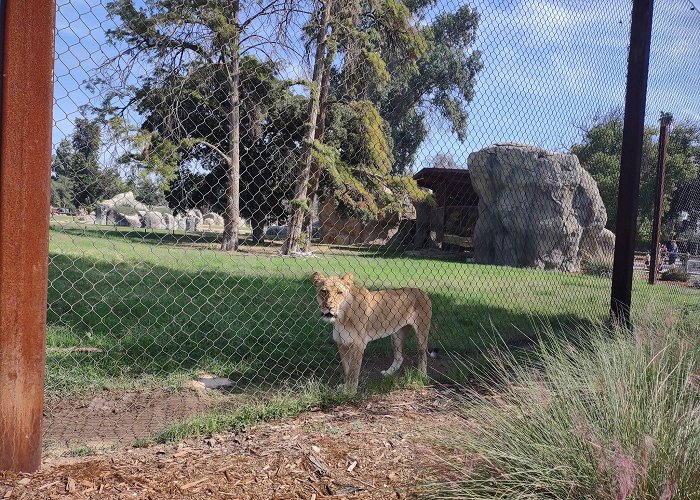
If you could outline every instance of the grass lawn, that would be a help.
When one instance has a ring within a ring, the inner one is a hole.
[[[604,319],[608,308],[610,281],[606,278],[408,257],[365,250],[322,255],[310,258],[292,258],[248,253],[226,254],[216,251],[215,239],[139,231],[90,231],[79,228],[55,226],[51,231],[47,355],[47,389],[49,396],[102,388],[146,388],[153,385],[175,387],[202,370],[232,379],[241,390],[287,384],[310,378],[327,382],[340,376],[336,348],[330,337],[331,327],[320,320],[309,275],[314,271],[338,274],[351,271],[359,282],[371,288],[416,285],[429,293],[434,304],[431,346],[469,354],[488,346],[494,331],[507,341],[517,341],[532,329],[533,321],[551,324],[558,330],[574,323]],[[640,310],[651,304],[666,308],[670,303],[680,312],[690,307],[700,307],[700,292],[661,285],[651,288],[640,279],[635,284],[635,300]],[[387,342],[379,341],[367,358],[391,352]]]

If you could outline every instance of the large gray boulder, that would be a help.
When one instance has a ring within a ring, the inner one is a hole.
[[[612,264],[614,256],[615,236],[611,231],[604,228],[602,232],[594,233],[584,231],[580,246],[581,252],[581,262],[592,262]]]
[[[202,216],[204,225],[215,226],[224,226],[224,220],[222,216],[214,212],[208,212]]]
[[[109,199],[99,202],[95,212],[96,223],[103,225],[111,225],[135,227],[142,227],[138,213],[147,211],[148,207],[144,204],[136,200],[133,192],[129,191],[130,192],[120,193]],[[138,226],[134,218],[139,218]]]
[[[496,144],[471,154],[467,160],[473,186],[479,196],[479,215],[474,231],[473,239],[476,262],[494,264],[575,272],[580,270],[582,259],[596,257],[612,259],[614,248],[614,234],[604,231],[607,215],[595,181],[580,165],[576,155],[550,152],[533,146],[511,143]]]
[[[132,208],[136,211],[147,211],[148,207],[144,204],[136,200],[132,191],[118,194],[111,198],[98,203],[98,209],[109,209],[117,206],[124,207],[128,207]]]
[[[142,216],[142,221],[143,227],[153,229],[169,229],[166,220],[165,215],[169,215],[156,211],[146,211]]]
[[[127,215],[119,214],[118,223],[115,225],[136,228],[142,227],[141,217],[138,215]]]
[[[165,228],[169,230],[173,230],[177,228],[176,225],[176,216],[173,215],[169,213],[164,213],[163,215],[163,219],[165,226]]]
[[[185,230],[186,228],[186,220],[184,216],[181,214],[177,214],[179,215],[174,216],[174,220],[173,222],[174,226],[173,229],[178,230]]]

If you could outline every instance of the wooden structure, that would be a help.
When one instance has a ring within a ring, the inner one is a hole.
[[[424,168],[414,175],[414,179],[421,188],[429,189],[433,192],[436,202],[435,207],[423,206],[417,207],[416,224],[414,239],[414,248],[464,249],[472,247],[472,235],[478,216],[478,206],[479,198],[472,185],[469,171],[464,169]]]
[[[43,402],[45,352],[45,329],[47,304],[48,247],[50,199],[51,141],[52,124],[55,0],[0,0],[0,40],[1,46],[0,97],[0,470],[35,471],[41,463],[41,425]],[[17,214],[22,214],[22,223],[18,223]]]

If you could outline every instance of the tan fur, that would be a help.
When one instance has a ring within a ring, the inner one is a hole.
[[[425,376],[427,368],[427,346],[432,313],[431,301],[426,293],[414,288],[391,289],[374,292],[354,283],[354,278],[350,273],[343,276],[325,276],[318,272],[313,274],[312,279],[317,291],[317,300],[324,320],[334,324],[333,337],[339,348],[345,379],[342,389],[353,393],[357,388],[364,350],[370,341],[388,336],[392,337],[394,360],[388,370],[382,371],[382,375],[390,375],[398,371],[403,361],[403,346],[407,333],[413,328],[416,335],[419,352],[418,369]]]

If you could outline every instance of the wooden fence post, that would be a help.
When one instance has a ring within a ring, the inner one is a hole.
[[[3,14],[0,31],[2,81],[0,87],[0,470],[33,471],[39,467],[41,460],[41,424],[43,405],[48,259],[48,231],[49,227],[55,9],[55,0],[3,0],[0,4]]]

